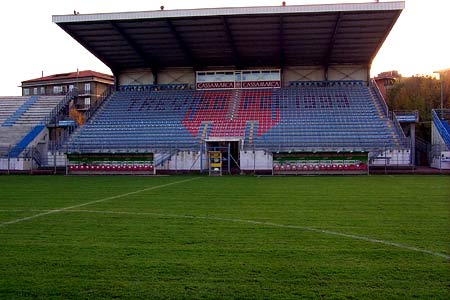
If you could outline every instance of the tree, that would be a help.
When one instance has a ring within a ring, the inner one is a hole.
[[[420,121],[416,129],[417,136],[429,141],[431,140],[431,122],[432,118],[431,113],[432,109],[436,109],[440,108],[440,101],[441,97],[439,80],[430,76],[420,76],[406,77],[400,77],[387,91],[387,103],[390,109],[396,111],[410,111],[417,110],[419,111]],[[448,106],[449,102],[447,100],[446,105]]]
[[[83,115],[79,112],[73,107],[69,109],[69,118],[75,121],[79,126],[83,124],[84,123],[84,119]]]

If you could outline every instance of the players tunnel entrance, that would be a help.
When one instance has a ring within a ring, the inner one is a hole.
[[[240,174],[240,142],[239,140],[228,140],[226,141],[206,141],[207,151],[220,151],[222,155],[221,154],[222,160],[222,169],[224,173],[229,174]]]

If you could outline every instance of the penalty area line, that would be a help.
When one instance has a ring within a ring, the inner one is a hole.
[[[10,225],[37,218],[40,217],[57,213],[74,209],[98,203],[116,199],[136,194],[148,191],[153,190],[164,188],[172,185],[179,184],[199,179],[202,177],[195,177],[189,179],[178,181],[156,186],[151,187],[114,196],[107,197],[100,199],[87,202],[71,206],[58,209],[44,211],[44,212],[40,213],[30,216],[9,221],[0,223],[0,227],[3,227],[7,225]]]

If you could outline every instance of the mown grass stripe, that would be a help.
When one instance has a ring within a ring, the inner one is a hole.
[[[0,223],[0,227],[3,227],[7,225],[10,225],[37,218],[40,217],[65,211],[94,204],[107,201],[124,197],[140,193],[147,191],[158,189],[181,183],[187,182],[201,178],[202,177],[195,177],[189,179],[178,181],[156,186],[151,187],[143,189],[122,194],[114,196],[107,197],[100,199],[87,202],[67,207],[47,211],[27,217],[15,219],[15,220]]]
[[[200,216],[186,215],[168,214],[137,212],[110,211],[88,210],[76,210],[68,209],[65,211],[72,212],[87,213],[110,214],[135,215],[144,215],[162,217],[195,219],[223,221],[227,222],[244,223],[267,226],[294,229],[308,231],[325,234],[338,236],[377,244],[381,244],[415,252],[419,252],[450,260],[450,256],[445,254],[432,251],[431,250],[423,249],[398,243],[351,234],[345,233],[322,229],[312,228],[313,227],[295,225],[281,224],[270,222],[265,222],[259,221],[217,217],[211,216]]]

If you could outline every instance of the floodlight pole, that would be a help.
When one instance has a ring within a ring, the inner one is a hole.
[[[433,72],[439,74],[440,80],[440,97],[441,97],[440,101],[441,119],[443,119],[444,115],[443,117],[444,99],[444,90],[443,86],[444,80],[444,76],[445,72],[443,71],[437,71]]]

